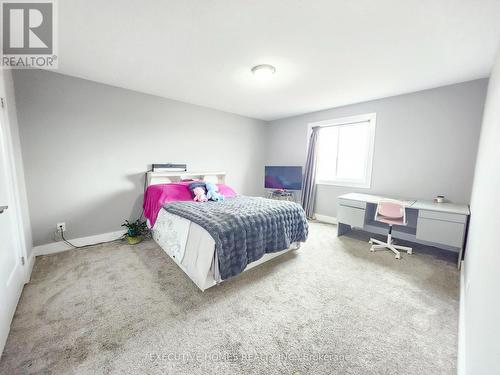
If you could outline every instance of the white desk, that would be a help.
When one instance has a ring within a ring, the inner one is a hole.
[[[391,198],[383,196],[374,195],[361,193],[349,193],[338,197],[340,201],[340,199],[344,199],[361,202],[365,202],[369,203],[378,204],[382,200],[396,200],[404,203],[408,207],[414,204],[417,200],[411,200],[403,198]]]
[[[414,200],[402,198],[391,198],[374,195],[357,193],[349,193],[339,197],[337,217],[338,221],[338,235],[340,236],[346,233],[353,227],[380,234],[387,234],[386,226],[374,220],[377,205],[381,200],[396,199],[403,202],[406,208],[408,226],[395,226],[392,233],[393,237],[437,247],[457,252],[459,267],[462,259],[470,211],[469,206],[451,203],[435,203],[431,201]]]

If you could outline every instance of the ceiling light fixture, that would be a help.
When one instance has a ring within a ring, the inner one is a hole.
[[[259,79],[260,80],[268,80],[272,78],[276,71],[276,69],[274,66],[267,64],[263,64],[255,66],[251,69],[251,70],[255,77]]]

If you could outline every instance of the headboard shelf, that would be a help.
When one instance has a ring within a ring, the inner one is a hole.
[[[225,181],[226,172],[204,172],[182,171],[169,171],[155,172],[149,171],[151,172],[147,172],[147,186],[154,185],[172,183],[183,181],[183,180],[196,179],[202,180],[208,182],[223,184]]]

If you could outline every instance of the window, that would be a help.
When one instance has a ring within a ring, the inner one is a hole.
[[[316,180],[317,184],[322,184],[368,188],[371,186],[371,176],[375,130],[376,114],[371,114],[363,115],[326,121],[310,124],[311,127],[319,126]]]

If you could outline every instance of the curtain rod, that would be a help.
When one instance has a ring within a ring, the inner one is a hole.
[[[364,121],[359,121],[343,123],[326,125],[321,125],[313,126],[312,129],[319,128],[323,128],[337,126],[350,125],[364,123],[368,122],[368,123],[372,120],[362,120]]]

